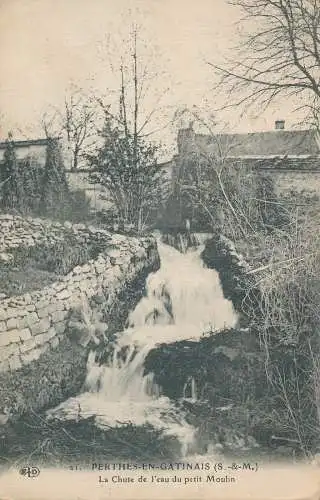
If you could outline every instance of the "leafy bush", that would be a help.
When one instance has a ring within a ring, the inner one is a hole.
[[[88,156],[88,160],[92,168],[89,178],[90,182],[100,184],[106,188],[114,204],[120,226],[130,225],[139,232],[143,231],[155,218],[158,208],[162,205],[165,194],[165,176],[157,161],[157,157],[160,148],[147,141],[144,136],[129,131],[127,127],[118,127],[122,120],[114,119],[107,114],[102,134],[103,145],[95,155]]]
[[[48,138],[48,142],[46,154],[46,161],[44,166],[40,165],[30,157],[17,161],[14,142],[10,137],[5,151],[4,160],[0,167],[0,205],[6,211],[12,211],[24,214],[33,214],[39,216],[45,216],[54,219],[78,222],[92,218],[89,201],[83,191],[70,192],[59,145],[56,140]]]

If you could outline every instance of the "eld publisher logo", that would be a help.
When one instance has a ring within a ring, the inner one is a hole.
[[[34,479],[39,476],[40,472],[39,468],[34,466],[26,466],[22,468],[21,468],[19,472],[20,474],[21,475],[25,477],[31,479],[29,478]]]

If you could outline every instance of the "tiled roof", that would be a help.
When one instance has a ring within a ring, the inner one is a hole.
[[[260,132],[244,134],[219,134],[213,137],[208,135],[196,134],[195,139],[196,143],[201,147],[208,149],[219,147],[224,155],[240,157],[251,156],[255,157],[264,156],[305,155],[316,155],[320,152],[317,138],[317,134],[315,130],[310,129],[308,130],[277,130],[265,132]]]

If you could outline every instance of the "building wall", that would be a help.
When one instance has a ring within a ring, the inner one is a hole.
[[[22,160],[28,157],[30,157],[36,161],[41,165],[45,165],[46,153],[46,145],[30,145],[28,146],[20,146],[15,148],[16,155],[18,160]],[[5,150],[0,148],[0,162],[3,161],[4,157]]]
[[[280,170],[268,168],[270,169],[258,169],[263,173],[270,174],[274,181],[277,194],[286,194],[292,192],[300,193],[304,192],[312,194],[320,195],[320,171],[293,170],[286,170],[284,169]],[[175,160],[177,161],[172,163],[172,183],[178,178],[179,172],[179,160]]]
[[[98,184],[93,184],[89,183],[88,178],[88,172],[79,171],[77,172],[68,172],[67,176],[70,189],[73,190],[83,190],[90,201],[90,204],[93,210],[107,210],[111,209],[113,205],[111,197],[108,192],[105,188]]]
[[[276,190],[279,194],[293,192],[301,193],[303,191],[320,195],[320,162],[318,168],[317,161],[315,166],[310,167],[306,155],[313,155],[310,160],[314,161],[317,153],[312,150],[305,151],[301,158],[297,155],[295,161],[295,169],[285,168],[278,169],[270,167],[267,169],[257,167],[263,172],[269,174],[274,178]],[[188,128],[179,130],[178,135],[177,142],[179,154],[172,164],[172,173],[173,183],[178,177],[180,168],[189,155],[196,151],[211,153],[216,149],[216,143],[210,140],[210,136],[206,135],[196,134],[192,128]],[[256,134],[264,146],[265,144],[263,134]],[[221,151],[222,157],[229,155],[230,151],[227,149]],[[247,161],[250,161],[249,165],[254,165],[254,155]],[[257,157],[258,162],[266,157],[265,156]],[[275,152],[270,150],[270,159]],[[299,168],[299,159],[301,159],[302,164]],[[242,162],[246,162],[244,156]],[[285,156],[283,162],[285,164],[286,158]],[[299,144],[300,149],[303,146]],[[309,149],[311,148],[309,143]]]

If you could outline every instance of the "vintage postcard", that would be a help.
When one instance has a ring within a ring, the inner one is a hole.
[[[241,500],[320,500],[320,0],[4,0],[0,0],[0,399],[0,500],[208,499]]]

